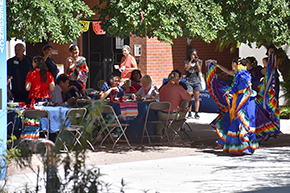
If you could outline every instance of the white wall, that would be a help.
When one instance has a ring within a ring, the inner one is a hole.
[[[252,48],[251,48],[246,44],[241,44],[240,48],[239,49],[239,56],[245,58],[249,56],[253,56],[257,59],[258,63],[258,64],[262,65],[262,58],[266,57],[266,48],[262,46],[261,48],[256,48],[256,43],[253,43],[251,44]],[[290,56],[290,47],[287,45],[282,46],[282,47],[284,51],[285,50],[289,58]]]
[[[14,48],[17,43],[22,43],[26,46],[25,42],[24,42],[20,40],[15,40],[15,38],[14,38],[9,41],[7,41],[7,59],[11,58],[15,56],[15,53]],[[26,50],[25,53],[26,55]]]
[[[256,43],[252,43],[252,48],[251,48],[246,44],[242,44],[239,49],[239,56],[245,58],[250,56],[254,56],[257,60],[258,61],[258,65],[262,65],[263,67],[262,58],[266,57],[266,49],[265,47],[257,48],[256,47]]]

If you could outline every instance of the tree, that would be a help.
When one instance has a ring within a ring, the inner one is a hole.
[[[156,37],[162,41],[168,42],[172,44],[172,38],[179,38],[181,37],[193,39],[201,39],[208,43],[212,41],[218,41],[219,45],[218,50],[223,50],[225,46],[232,45],[232,51],[242,43],[245,43],[251,46],[251,43],[256,42],[258,47],[274,44],[278,47],[285,44],[290,44],[290,2],[287,0],[189,0],[139,0],[135,2],[128,0],[100,0],[100,5],[96,5],[94,9],[98,11],[103,28],[109,35],[123,37],[127,37],[133,35],[144,37]],[[284,79],[289,76],[290,60],[286,57],[285,53],[280,53],[280,64],[279,68],[283,69],[283,75]]]
[[[290,4],[288,0],[279,0],[275,1],[271,0],[170,0],[166,1],[160,0],[141,0],[134,2],[127,0],[100,0],[100,5],[96,5],[95,8],[100,15],[100,20],[104,21],[103,27],[109,34],[121,36],[128,36],[132,35],[153,37],[155,35],[158,39],[172,43],[171,38],[187,37],[194,39],[198,38],[203,39],[206,43],[214,40],[226,42],[237,42],[237,46],[241,43],[246,43],[250,45],[254,42],[259,46],[272,43],[278,46],[285,44],[290,44],[290,8]]]
[[[239,47],[241,43],[248,44],[251,48],[251,43],[256,42],[257,47],[265,46],[266,47],[272,44],[278,47],[280,47],[285,44],[290,44],[290,2],[287,0],[279,0],[275,1],[271,0],[216,0],[216,1],[222,8],[223,21],[227,24],[225,28],[219,31],[218,35],[220,44],[219,45],[221,50],[222,48],[230,43],[234,42],[234,47]],[[282,49],[278,49],[277,52],[280,62],[279,68],[284,80],[287,80],[289,76],[290,65],[290,61],[286,54]]]
[[[94,9],[96,9],[100,15],[100,19],[102,22],[102,27],[106,32],[112,36],[124,37],[128,37],[132,35],[136,35],[142,37],[156,37],[161,41],[173,43],[172,38],[187,37],[193,39],[202,39],[206,42],[210,42],[217,39],[217,35],[220,30],[224,29],[225,24],[223,21],[221,14],[221,7],[212,0],[197,0],[193,1],[187,0],[141,0],[137,1],[123,0],[100,0],[100,5],[96,5]]]
[[[288,38],[290,35],[290,5],[288,0],[279,0],[275,1],[271,0],[230,0],[232,1],[224,0],[215,0],[222,8],[222,12],[223,20],[226,24],[226,27],[222,30],[220,30],[218,36],[220,41],[231,42],[238,42],[238,47],[240,43],[244,43],[250,45],[251,47],[251,43],[256,42],[259,48],[261,45],[267,46],[272,43],[279,47],[280,46],[286,44],[290,44],[290,39]]]
[[[31,43],[36,43],[41,42],[44,40],[51,41],[57,43],[70,43],[77,38],[80,37],[83,27],[79,20],[83,18],[87,18],[95,14],[82,0],[35,0],[31,1],[23,0],[7,0],[7,39],[9,40],[14,37],[21,40]]]

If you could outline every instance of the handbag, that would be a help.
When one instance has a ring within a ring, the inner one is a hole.
[[[203,90],[203,92],[206,88],[205,78],[204,77],[202,73],[200,72],[202,71],[198,72],[198,76],[200,80],[201,84],[201,90]]]

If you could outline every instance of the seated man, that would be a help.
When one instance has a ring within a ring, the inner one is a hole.
[[[179,85],[181,85],[186,91],[187,89],[187,85],[183,82],[179,81]],[[170,71],[173,72],[177,72],[179,75],[179,80],[181,77],[181,72],[177,69]],[[163,86],[167,84],[169,80],[167,82],[163,82],[165,83],[158,89],[160,90]]]
[[[51,97],[51,101],[54,103],[56,103],[62,106],[68,106],[68,105],[76,102],[77,98],[73,97],[68,99],[65,99],[65,94],[68,90],[69,86],[69,79],[66,74],[61,74],[57,79],[55,89],[54,91],[50,92]]]
[[[74,80],[70,79],[69,82],[69,87],[68,87],[66,92],[65,93],[65,99],[68,99],[73,97],[77,98],[81,97],[84,98],[88,98],[85,93],[81,84],[76,80]]]
[[[119,75],[115,73],[111,73],[107,78],[106,82],[104,82],[104,83],[99,94],[100,98],[103,99],[107,98],[108,97],[113,97],[118,98],[124,95],[124,90],[120,85],[120,79]]]
[[[170,112],[169,119],[173,119],[176,113],[177,112],[182,101],[191,101],[191,97],[188,93],[183,87],[179,85],[179,74],[176,72],[171,72],[168,77],[168,83],[161,88],[159,94],[159,101],[162,102],[167,101],[171,103],[171,107]],[[165,112],[159,111],[157,116],[159,120],[166,120],[167,116],[167,112]],[[156,134],[158,135],[162,135],[162,129],[163,129],[161,124],[157,124],[156,129]],[[174,125],[174,123],[171,125],[173,129],[177,129],[180,125]]]

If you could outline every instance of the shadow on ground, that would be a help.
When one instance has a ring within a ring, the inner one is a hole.
[[[196,148],[206,153],[213,153],[219,155],[225,155],[219,151],[221,149],[215,143],[218,137],[215,131],[212,127],[207,124],[203,124],[189,123],[190,129],[187,128],[186,131],[179,132],[180,137],[176,137],[170,144],[166,141],[161,142],[157,142],[150,144],[146,143],[142,144],[138,143],[131,143],[133,149],[130,149],[126,143],[118,143],[116,149],[112,149],[110,144],[106,144],[105,146],[101,147],[96,147],[96,151],[103,151],[113,153],[117,153],[131,151],[140,151],[140,152],[164,150],[162,147],[166,146],[173,147],[187,147]],[[259,142],[261,147],[277,147],[290,146],[290,135],[286,134],[282,134],[275,138],[271,138],[266,141],[263,140]]]
[[[288,185],[284,187],[269,187],[271,188],[267,187],[261,188],[257,190],[251,191],[244,191],[240,193],[266,193],[264,192],[271,193],[289,193],[290,191],[290,185]]]

